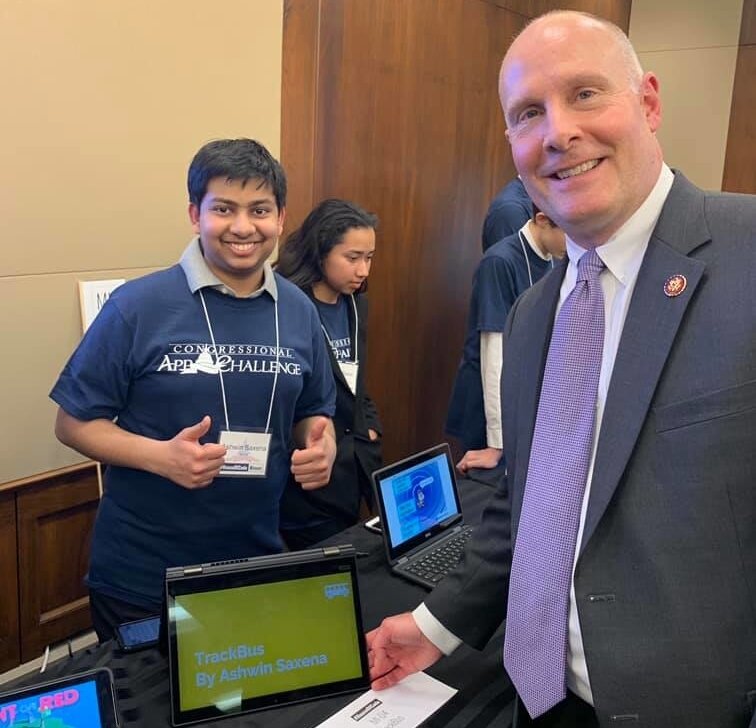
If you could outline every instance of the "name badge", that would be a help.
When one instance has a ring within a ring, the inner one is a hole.
[[[269,433],[221,430],[219,439],[219,443],[227,447],[227,451],[224,464],[219,472],[219,476],[234,477],[262,477],[266,476],[271,437]]]
[[[344,377],[353,395],[356,396],[357,380],[359,366],[359,362],[342,361],[344,362],[339,362],[339,366]]]

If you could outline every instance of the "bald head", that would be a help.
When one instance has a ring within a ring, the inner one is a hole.
[[[661,169],[661,153],[655,134],[661,119],[657,78],[651,73],[644,74],[629,40],[617,26],[590,15],[572,11],[555,11],[535,19],[514,39],[503,61],[500,76],[500,95],[515,165],[533,201],[576,242],[589,247],[603,244],[634,213],[652,189]]]
[[[586,12],[563,10],[554,10],[532,19],[514,39],[502,62],[499,79],[500,94],[502,90],[502,83],[508,58],[517,52],[518,43],[534,38],[554,39],[566,36],[572,30],[582,29],[602,35],[606,39],[607,44],[620,60],[630,87],[637,91],[643,76],[643,70],[635,50],[625,32],[615,24]]]
[[[635,50],[625,32],[617,25],[607,20],[586,12],[563,10],[553,10],[530,21],[517,37],[526,32],[542,30],[547,33],[554,32],[557,28],[571,25],[588,29],[594,29],[598,32],[606,34],[614,43],[617,51],[623,58],[629,80],[637,87],[643,75],[642,67]]]

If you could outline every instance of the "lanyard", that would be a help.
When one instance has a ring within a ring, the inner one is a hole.
[[[522,230],[518,230],[518,235],[522,250],[524,255],[527,268],[529,282],[529,286],[532,287],[533,283],[531,268],[528,255],[527,253],[526,244]],[[552,270],[554,268],[553,255],[550,260]]]
[[[358,352],[358,344],[359,322],[356,304],[354,294],[350,294],[351,299],[354,312],[355,325],[354,344],[354,354],[353,363],[359,363]],[[334,350],[333,343],[321,319],[321,327],[332,352]]]
[[[274,311],[276,342],[276,364],[267,419],[265,430],[265,434],[269,433],[273,406],[280,367],[280,341],[279,322],[277,300],[274,300]],[[199,292],[209,333],[214,350],[217,364],[218,358],[217,347],[207,308],[201,288]],[[226,429],[230,431],[229,417],[222,369],[218,365],[218,370],[226,425]]]

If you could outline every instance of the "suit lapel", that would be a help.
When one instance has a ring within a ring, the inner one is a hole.
[[[705,267],[702,261],[688,256],[689,252],[710,239],[703,214],[702,194],[678,174],[643,260],[625,322],[611,378],[599,437],[581,549],[585,548],[613,496],[628,463],[648,413],[657,384],[686,310],[701,280]],[[687,285],[683,293],[674,297],[667,296],[664,291],[666,280],[678,274],[686,277]]]
[[[508,357],[516,359],[520,374],[519,378],[520,385],[516,397],[517,411],[515,471],[512,477],[512,521],[514,538],[519,518],[527,474],[531,445],[536,418],[545,362],[554,321],[554,316],[567,263],[565,258],[552,273],[546,276],[521,299],[517,308],[517,329],[525,334],[515,342],[508,342],[512,349]],[[505,407],[508,399],[507,393],[502,392]],[[539,373],[536,378],[532,373]]]

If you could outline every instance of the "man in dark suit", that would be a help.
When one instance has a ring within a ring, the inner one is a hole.
[[[504,336],[503,425],[508,477],[487,510],[462,566],[439,586],[415,612],[390,618],[368,636],[374,685],[378,690],[430,665],[462,641],[481,648],[506,616],[504,663],[519,693],[516,725],[609,727],[620,723],[647,728],[756,728],[756,197],[705,193],[665,166],[655,134],[661,119],[658,79],[642,71],[627,37],[616,26],[582,13],[561,11],[537,18],[513,42],[501,67],[500,94],[515,164],[532,198],[567,234],[568,260],[523,295],[513,307]],[[557,373],[549,364],[569,345],[595,339],[599,328],[595,383],[571,390],[571,382],[593,366],[590,355],[575,356]],[[592,388],[589,432],[573,432],[563,410]],[[562,503],[574,496],[570,487],[577,470],[583,478],[569,528]],[[572,301],[577,290],[589,291],[583,310],[604,313],[584,324]],[[586,442],[585,464],[563,450],[581,438]],[[545,452],[543,432],[560,442]],[[565,438],[548,426],[555,421],[568,431]],[[568,563],[566,583],[560,581],[565,553]],[[571,534],[567,543],[554,536]]]

